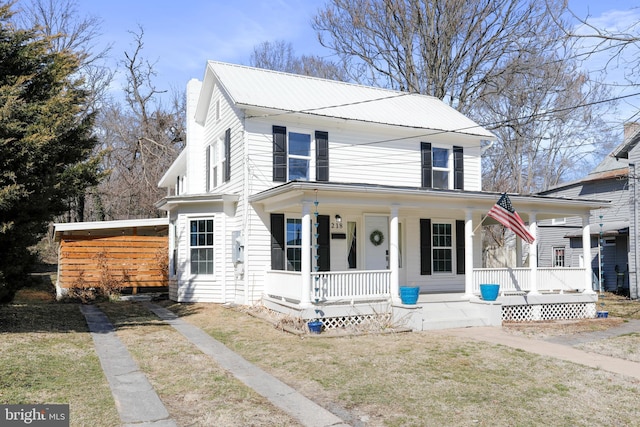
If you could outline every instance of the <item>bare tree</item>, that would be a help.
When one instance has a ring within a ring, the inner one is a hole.
[[[272,42],[266,41],[254,47],[250,60],[250,65],[256,67],[297,74],[311,76],[340,81],[348,81],[348,76],[345,70],[335,63],[326,60],[321,57],[304,55],[297,57],[291,43],[280,40]]]
[[[159,213],[154,204],[164,195],[157,186],[162,175],[169,167],[184,145],[184,99],[180,96],[174,94],[170,107],[165,107],[159,100],[160,95],[166,92],[157,88],[153,81],[155,77],[154,64],[142,57],[144,32],[141,27],[138,33],[132,32],[134,41],[132,51],[126,53],[121,65],[126,73],[127,84],[124,89],[125,97],[124,105],[118,102],[112,101],[104,106],[98,118],[98,131],[101,142],[99,149],[104,152],[103,167],[110,174],[91,195],[91,215],[96,219],[121,219],[147,217],[157,217]]]
[[[27,28],[35,27],[44,35],[51,38],[51,46],[56,52],[71,51],[76,53],[80,61],[80,65],[77,72],[82,79],[89,95],[87,102],[87,112],[95,111],[100,105],[113,78],[113,72],[106,63],[110,50],[110,46],[99,47],[98,41],[102,35],[101,30],[102,21],[98,17],[92,16],[83,16],[79,14],[76,0],[22,0],[18,3],[21,7],[21,12],[15,16],[19,24]]]
[[[576,170],[583,171],[585,162],[594,153],[593,136],[602,136],[604,124],[596,118],[602,111],[607,94],[598,83],[581,73],[565,29],[569,25],[560,18],[568,13],[563,0],[536,1],[532,0],[456,0],[444,1],[422,0],[330,0],[312,22],[322,44],[339,54],[353,79],[366,83],[435,96],[493,130],[500,140],[485,152],[485,189],[530,193],[545,189],[571,176]]]
[[[550,188],[569,178],[576,178],[590,168],[595,160],[600,158],[612,149],[615,141],[602,118],[603,105],[607,105],[608,93],[604,86],[590,80],[588,75],[578,69],[576,63],[571,61],[553,61],[554,53],[539,52],[531,55],[519,56],[506,63],[496,86],[485,86],[476,106],[476,111],[499,138],[497,142],[486,149],[483,159],[483,185],[486,189],[524,193],[532,193]],[[516,71],[521,68],[517,62],[528,62],[523,67],[532,70],[525,75]]]
[[[438,1],[402,0],[330,0],[313,21],[313,26],[319,35],[320,42],[340,55],[354,80],[405,91],[431,95],[444,100],[464,113],[469,112],[482,88],[499,77],[504,59],[513,53],[528,52],[555,43],[555,38],[548,38],[548,30],[556,25],[548,13],[548,8],[556,10],[558,17],[565,8],[561,0],[545,2],[526,0],[460,0]]]

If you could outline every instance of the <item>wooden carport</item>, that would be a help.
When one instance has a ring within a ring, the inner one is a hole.
[[[62,298],[71,288],[98,288],[109,282],[114,282],[124,288],[130,288],[134,294],[141,288],[162,288],[167,286],[168,249],[168,218],[112,221],[65,223],[54,223],[55,239],[59,243],[58,262],[58,272],[56,286],[57,297]]]

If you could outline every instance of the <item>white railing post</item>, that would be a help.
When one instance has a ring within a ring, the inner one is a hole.
[[[537,287],[537,230],[536,213],[532,212],[529,216],[530,225],[529,226],[529,230],[534,239],[534,241],[530,244],[529,249],[529,256],[530,278],[530,289],[529,294],[535,295],[539,293]]]
[[[585,272],[584,281],[584,287],[583,293],[590,294],[595,293],[591,286],[592,280],[591,253],[591,237],[590,226],[589,222],[590,218],[588,215],[582,216],[583,228],[582,233],[583,255]]]
[[[389,246],[390,254],[389,252],[390,282],[390,290],[392,303],[398,304],[400,303],[399,290],[399,250],[398,246],[399,242],[398,221],[398,206],[392,203],[390,214],[390,228],[389,232],[390,238]]]
[[[301,284],[302,288],[300,304],[301,307],[309,307],[311,300],[311,234],[310,201],[304,200],[302,203],[301,246]]]

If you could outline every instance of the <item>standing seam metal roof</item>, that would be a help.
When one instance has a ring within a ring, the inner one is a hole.
[[[495,135],[461,113],[434,97],[365,86],[244,66],[213,61],[208,61],[208,67],[238,106],[330,117],[351,120],[431,130],[438,132],[452,132],[477,136],[491,140],[496,139]]]

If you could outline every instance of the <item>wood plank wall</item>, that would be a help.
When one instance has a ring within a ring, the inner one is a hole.
[[[98,287],[108,278],[122,283],[122,287],[131,287],[135,291],[140,287],[160,287],[167,286],[168,244],[168,236],[155,236],[126,235],[122,236],[62,236],[60,242],[58,283],[61,288],[79,288]]]

